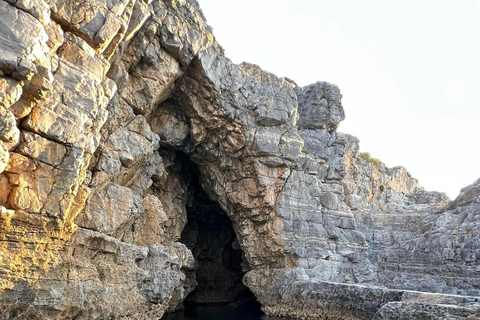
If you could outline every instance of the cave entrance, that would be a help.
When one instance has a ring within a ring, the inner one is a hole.
[[[199,171],[197,165],[193,163],[187,155],[178,152],[177,159],[181,163],[183,175],[188,187],[187,222],[182,233],[180,241],[186,245],[192,252],[197,264],[196,276],[197,286],[186,298],[184,302],[187,312],[190,306],[207,305],[220,305],[232,303],[257,303],[254,296],[242,282],[242,278],[248,269],[244,261],[243,255],[230,219],[217,202],[212,200],[201,186]]]

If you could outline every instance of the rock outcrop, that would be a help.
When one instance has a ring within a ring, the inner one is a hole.
[[[323,81],[301,88],[288,78],[280,78],[248,62],[237,66],[224,55],[195,0],[115,0],[109,1],[7,0],[0,3],[0,221],[0,319],[154,319],[181,308],[184,299],[199,303],[230,302],[249,291],[240,280],[254,293],[267,314],[315,319],[459,319],[480,317],[479,181],[467,188],[451,203],[444,194],[424,191],[404,168],[386,168],[381,162],[359,153],[358,139],[336,131],[345,116],[339,87]]]
[[[441,212],[449,202],[450,200],[444,193],[438,192],[425,191],[404,167],[387,168],[380,160],[374,158],[367,152],[359,153],[359,139],[350,135],[346,135],[347,139],[347,151],[345,157],[345,162],[347,166],[347,173],[341,182],[345,192],[346,198],[346,203],[350,206],[352,210],[365,209],[372,211],[380,211],[388,213],[408,213],[419,212],[430,213]]]

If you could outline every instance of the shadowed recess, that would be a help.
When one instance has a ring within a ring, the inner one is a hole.
[[[216,201],[212,201],[201,185],[197,166],[184,153],[178,153],[178,159],[181,163],[183,175],[188,186],[189,197],[187,203],[187,214],[188,220],[181,237],[180,241],[186,245],[192,251],[196,261],[196,280],[198,284],[195,289],[185,300],[186,305],[191,304],[216,305],[242,301],[255,300],[254,296],[241,281],[248,267],[243,258],[243,253],[238,242],[231,222],[229,218]]]

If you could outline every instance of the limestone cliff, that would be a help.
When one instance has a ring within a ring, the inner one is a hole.
[[[231,302],[252,291],[268,314],[318,319],[405,319],[475,318],[479,316],[480,274],[478,181],[449,204],[444,194],[424,191],[403,167],[390,169],[358,153],[358,139],[336,131],[345,116],[339,87],[323,81],[301,88],[288,78],[280,78],[248,62],[237,66],[224,55],[195,0],[87,0],[1,0],[0,5],[0,212],[0,319],[154,319],[182,307],[184,299],[197,303]]]
[[[347,173],[340,183],[344,187],[344,191],[346,196],[346,202],[353,210],[362,209],[367,209],[371,211],[380,211],[390,213],[421,212],[428,213],[441,212],[450,200],[444,193],[432,191],[425,191],[404,167],[387,168],[380,160],[371,157],[368,152],[359,153],[359,140],[351,135],[347,135],[347,145],[345,157],[345,162],[347,166]]]

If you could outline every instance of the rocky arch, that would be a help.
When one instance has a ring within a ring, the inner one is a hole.
[[[276,211],[277,198],[290,173],[303,142],[294,129],[296,118],[296,97],[292,89],[275,86],[268,83],[259,83],[247,76],[236,66],[231,64],[222,56],[219,48],[212,47],[195,59],[177,83],[173,98],[185,113],[190,130],[190,142],[184,150],[198,166],[206,191],[212,199],[218,201],[221,207],[229,216],[237,233],[240,245],[245,252],[248,262],[253,266],[285,267],[293,265],[293,261],[283,252],[282,221]],[[231,87],[229,82],[238,81],[238,86]]]
[[[160,145],[165,148],[177,151],[177,156],[182,168],[180,175],[187,176],[186,181],[191,180],[192,173],[188,171],[195,167],[193,174],[199,177],[204,195],[225,215],[216,218],[225,226],[231,224],[235,232],[235,239],[229,239],[231,247],[233,241],[238,251],[244,253],[243,262],[243,270],[236,271],[238,280],[253,267],[277,267],[294,266],[294,260],[283,251],[282,219],[276,212],[277,197],[291,172],[290,168],[294,163],[294,158],[299,152],[301,141],[293,129],[296,118],[296,96],[290,88],[279,89],[272,84],[260,84],[245,75],[238,67],[229,65],[223,56],[219,55],[217,48],[209,52],[225,69],[225,80],[230,77],[229,72],[238,73],[245,82],[245,86],[257,87],[252,95],[257,101],[250,101],[239,98],[236,106],[230,104],[231,114],[223,109],[227,99],[236,93],[227,91],[223,93],[229,97],[220,97],[221,89],[204,77],[204,67],[200,58],[195,58],[176,83],[176,88],[172,96],[161,104],[153,111],[149,121],[153,131],[160,137]],[[274,110],[269,90],[281,91],[279,99],[285,99],[291,103],[289,112]],[[264,127],[262,133],[257,136],[256,118],[260,112],[265,123],[272,121],[285,125],[271,134],[269,127]],[[285,157],[276,154],[278,148],[285,152]],[[259,147],[265,150],[261,156],[257,155]],[[268,113],[279,119],[268,120]],[[264,91],[263,96],[257,98],[256,94]],[[184,236],[189,227],[188,222],[184,230]],[[236,285],[245,290],[243,284]],[[194,251],[194,243],[189,246]],[[202,93],[197,95],[191,93]]]

